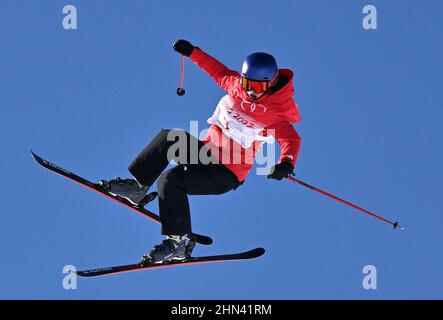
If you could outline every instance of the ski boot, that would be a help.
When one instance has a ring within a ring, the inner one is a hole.
[[[146,194],[149,188],[149,187],[139,184],[137,180],[133,179],[123,179],[119,177],[116,177],[110,181],[102,180],[99,183],[100,188],[105,191],[115,196],[119,196],[127,200],[135,206],[142,207],[154,199],[157,193],[151,193],[147,195]]]
[[[176,261],[185,261],[190,258],[192,251],[195,246],[195,240],[186,236],[167,236],[167,239],[160,244],[155,246],[149,253],[144,255],[139,265],[142,266],[166,263]]]

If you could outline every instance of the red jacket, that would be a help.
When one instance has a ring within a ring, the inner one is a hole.
[[[234,103],[242,107],[240,111],[243,117],[239,117],[243,124],[248,122],[242,118],[255,120],[265,129],[260,135],[267,136],[272,135],[279,144],[281,149],[281,154],[278,162],[287,161],[295,165],[300,150],[301,140],[292,124],[301,120],[297,106],[293,98],[294,94],[293,81],[293,72],[288,69],[279,69],[278,89],[255,100],[251,99],[241,85],[241,76],[238,72],[231,70],[211,56],[196,47],[189,58],[211,76],[220,87],[225,90]],[[238,177],[239,181],[243,181],[252,167],[250,156],[254,157],[263,142],[256,141],[249,147],[240,144],[227,136],[225,129],[213,124],[209,129],[207,136],[203,141],[213,149],[219,150],[214,155]],[[241,161],[232,160],[240,153]]]

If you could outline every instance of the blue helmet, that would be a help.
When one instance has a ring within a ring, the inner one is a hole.
[[[277,63],[274,57],[267,53],[260,52],[256,52],[251,54],[245,58],[242,68],[242,76],[250,80],[261,81],[269,81],[275,78],[278,72],[278,68]]]

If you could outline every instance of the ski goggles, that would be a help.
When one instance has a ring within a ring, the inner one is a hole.
[[[253,89],[255,93],[261,93],[265,92],[269,89],[271,81],[262,81],[250,80],[244,77],[242,77],[241,80],[242,87],[247,91]]]

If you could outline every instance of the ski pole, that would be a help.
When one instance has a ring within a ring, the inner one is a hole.
[[[176,92],[178,96],[183,96],[185,93],[185,91],[183,87],[184,73],[185,60],[185,56],[183,54],[182,56],[181,63],[180,80],[179,87]]]
[[[302,181],[293,177],[289,176],[288,179],[303,186],[320,193],[324,195],[340,202],[356,209],[362,212],[378,219],[393,226],[394,229],[405,230],[405,227],[401,226],[398,221],[394,222],[389,220],[369,211],[349,202],[322,190],[317,188]]]

